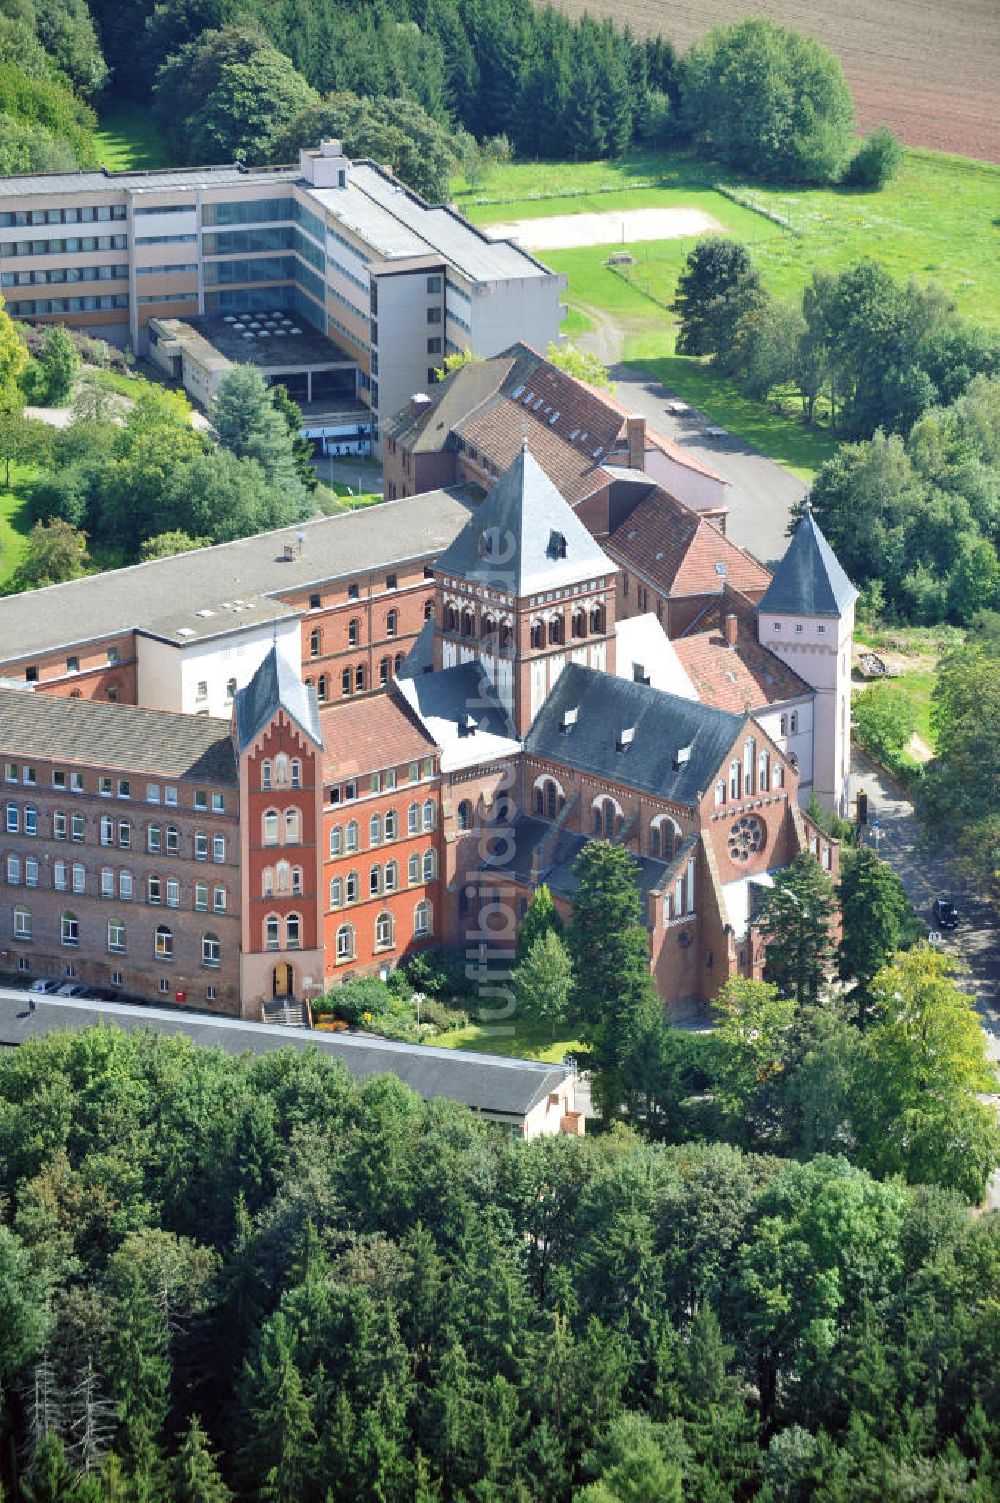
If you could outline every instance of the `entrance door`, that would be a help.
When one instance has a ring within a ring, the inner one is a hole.
[[[292,997],[294,993],[294,982],[291,964],[281,962],[274,967],[272,981],[273,990],[272,994],[275,998],[284,997]]]

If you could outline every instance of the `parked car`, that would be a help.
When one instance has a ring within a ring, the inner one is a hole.
[[[60,984],[57,979],[49,978],[39,978],[31,982],[28,988],[30,993],[46,995],[54,993],[58,990]]]
[[[54,995],[71,998],[79,998],[85,996],[87,989],[84,985],[74,982],[66,982],[56,988]]]
[[[959,912],[953,901],[946,897],[938,897],[934,902],[932,912],[933,927],[944,930],[954,930],[959,924]]]

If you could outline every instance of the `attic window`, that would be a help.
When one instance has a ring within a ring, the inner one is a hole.
[[[726,571],[726,567],[724,562],[717,562],[715,565],[715,571],[718,576],[725,577]]]
[[[655,557],[656,561],[662,560],[664,556],[664,551],[660,550],[656,552]]]
[[[627,533],[628,540],[635,540],[638,535],[637,530],[632,529]]]
[[[567,733],[577,724],[579,711],[577,706],[565,711],[562,718],[561,729],[563,733]]]
[[[567,557],[567,544],[565,536],[559,531],[552,529],[550,533],[547,551],[548,556],[554,559]]]
[[[635,727],[631,726],[622,729],[617,738],[617,750],[622,751],[627,750],[633,743],[635,735]]]
[[[692,754],[692,745],[688,745],[680,748],[675,753],[673,761],[674,770],[678,770],[689,762]]]
[[[560,412],[557,410],[552,412],[551,416],[549,418],[549,422],[552,426],[557,422],[560,416]]]
[[[523,382],[515,388],[512,393],[512,399],[517,400],[521,397],[525,389]]]
[[[459,720],[458,731],[459,737],[467,737],[475,734],[478,728],[478,724],[475,718],[471,714],[467,713]]]
[[[650,677],[645,670],[644,664],[637,662],[633,662],[633,681],[640,684],[650,685]]]

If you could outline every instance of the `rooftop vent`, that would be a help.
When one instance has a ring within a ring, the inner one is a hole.
[[[194,629],[190,627],[183,627],[178,629],[177,635],[186,638],[194,636],[196,634]]]
[[[565,536],[559,530],[550,530],[547,552],[548,556],[554,559],[567,557],[567,542]]]
[[[633,725],[622,729],[619,734],[617,740],[617,750],[623,751],[630,747],[634,741],[636,728]]]
[[[680,748],[674,753],[673,764],[674,770],[678,770],[687,764],[690,760],[692,752],[692,745],[690,744]]]
[[[574,707],[565,711],[562,716],[561,729],[563,733],[567,733],[577,724],[579,712],[578,707]]]
[[[215,613],[211,608],[203,608],[198,610],[194,613],[199,617],[204,618],[212,617]]]
[[[478,724],[474,716],[467,712],[459,721],[458,732],[460,737],[467,737],[475,734],[478,729]]]

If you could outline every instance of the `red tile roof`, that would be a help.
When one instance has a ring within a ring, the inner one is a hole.
[[[680,597],[705,594],[719,594],[726,585],[745,592],[763,592],[771,581],[769,572],[722,534],[719,528],[658,487],[651,491],[607,538],[604,545],[611,557],[666,594]]]
[[[348,700],[321,710],[324,751],[324,780],[329,781],[358,776],[426,756],[435,749],[435,743],[391,690],[377,695]]]
[[[795,672],[757,640],[756,617],[751,601],[736,603],[729,593],[722,605],[711,610],[716,621],[710,628],[675,639],[673,646],[701,701],[718,708],[734,712],[753,710],[809,694],[811,689]],[[720,618],[729,611],[737,616],[737,641],[734,647],[727,646]]]

